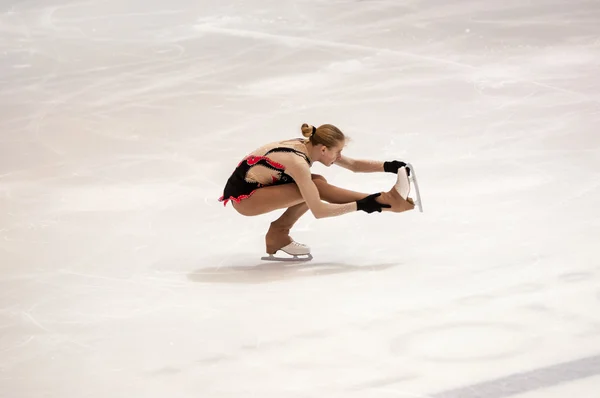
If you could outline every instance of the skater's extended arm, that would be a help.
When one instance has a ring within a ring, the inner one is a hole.
[[[318,189],[313,181],[309,168],[305,165],[301,165],[293,163],[286,168],[286,172],[293,178],[296,183],[305,202],[316,219],[337,216],[348,213],[357,211],[357,202],[341,204],[334,204],[323,202],[320,197]]]
[[[348,157],[344,155],[341,155],[341,158],[334,163],[339,166],[340,166],[349,170],[355,173],[363,173],[384,172],[384,161],[371,160],[355,159]]]
[[[399,161],[387,161],[369,160],[355,159],[342,155],[341,158],[334,163],[355,173],[367,173],[380,172],[397,173],[398,168],[406,166],[406,163]]]

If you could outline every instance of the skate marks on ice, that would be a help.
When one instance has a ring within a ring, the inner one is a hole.
[[[518,373],[493,380],[435,394],[430,397],[434,398],[503,398],[525,393],[546,388],[552,387],[590,377],[600,375],[600,354],[592,356],[537,369],[526,372]]]
[[[265,264],[264,262],[254,265],[225,265],[212,268],[205,268],[199,269],[189,274],[189,279],[195,282],[204,283],[247,284],[257,284],[301,278],[324,276],[357,272],[366,272],[383,271],[400,264],[396,263],[391,263],[364,265],[360,265],[337,262],[313,262],[309,263],[305,262],[269,263]]]
[[[516,357],[526,351],[528,347],[535,345],[533,338],[527,337],[525,328],[517,323],[478,321],[463,321],[461,322],[447,322],[430,327],[417,329],[391,340],[390,347],[392,353],[396,356],[402,356],[409,353],[429,362],[453,364],[487,361],[494,361]],[[477,349],[464,350],[470,346]]]
[[[224,366],[233,365],[241,359],[250,360],[257,355],[289,349],[294,346],[319,342],[328,337],[332,332],[327,329],[315,329],[300,332],[290,337],[283,337],[266,340],[262,340],[258,336],[255,342],[248,342],[241,344],[233,344],[226,350],[205,355],[195,360],[185,363],[173,364],[152,370],[147,370],[145,374],[152,377],[168,377],[177,374],[185,373],[192,375],[199,369],[204,369],[208,366]]]

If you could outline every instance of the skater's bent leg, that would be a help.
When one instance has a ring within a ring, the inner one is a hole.
[[[276,220],[272,222],[265,238],[267,253],[274,254],[277,250],[290,244],[293,240],[288,233],[292,227],[302,215],[304,215],[308,210],[306,203],[300,203],[289,208]]]
[[[301,216],[305,214],[308,210],[308,206],[304,202],[293,206],[289,208],[276,220],[271,224],[277,224],[275,225],[291,228]]]

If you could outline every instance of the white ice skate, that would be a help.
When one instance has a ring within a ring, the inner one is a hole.
[[[261,260],[272,261],[309,261],[313,258],[310,252],[310,248],[306,245],[297,242],[294,241],[278,250],[285,252],[292,257],[276,257],[273,253],[266,256],[261,257]]]
[[[415,171],[414,167],[409,163],[405,162],[407,165],[398,169],[397,177],[397,181],[395,185],[395,188],[400,194],[404,199],[407,199],[411,190],[411,184],[417,198],[413,200],[415,205],[419,210],[421,212],[423,212],[422,202]],[[407,169],[410,170],[410,176],[407,170]]]

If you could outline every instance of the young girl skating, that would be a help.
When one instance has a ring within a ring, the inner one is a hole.
[[[388,191],[369,194],[349,190],[332,185],[321,175],[312,174],[310,168],[317,161],[328,167],[335,164],[356,173],[385,172],[398,174],[398,170],[408,165],[398,160],[389,161],[361,160],[345,157],[342,153],[347,138],[335,125],[325,124],[317,128],[303,123],[301,130],[304,138],[273,142],[254,150],[239,163],[228,180],[224,189],[223,196],[218,200],[226,204],[230,201],[237,212],[245,216],[254,216],[285,208],[287,209],[279,218],[271,223],[265,237],[266,251],[270,256],[264,259],[285,259],[272,256],[279,250],[291,255],[295,259],[311,259],[310,248],[306,245],[294,241],[289,234],[290,230],[299,218],[309,210],[317,219],[342,215],[360,210],[369,213],[387,211],[402,212],[414,209],[413,199],[401,197],[397,183]]]

